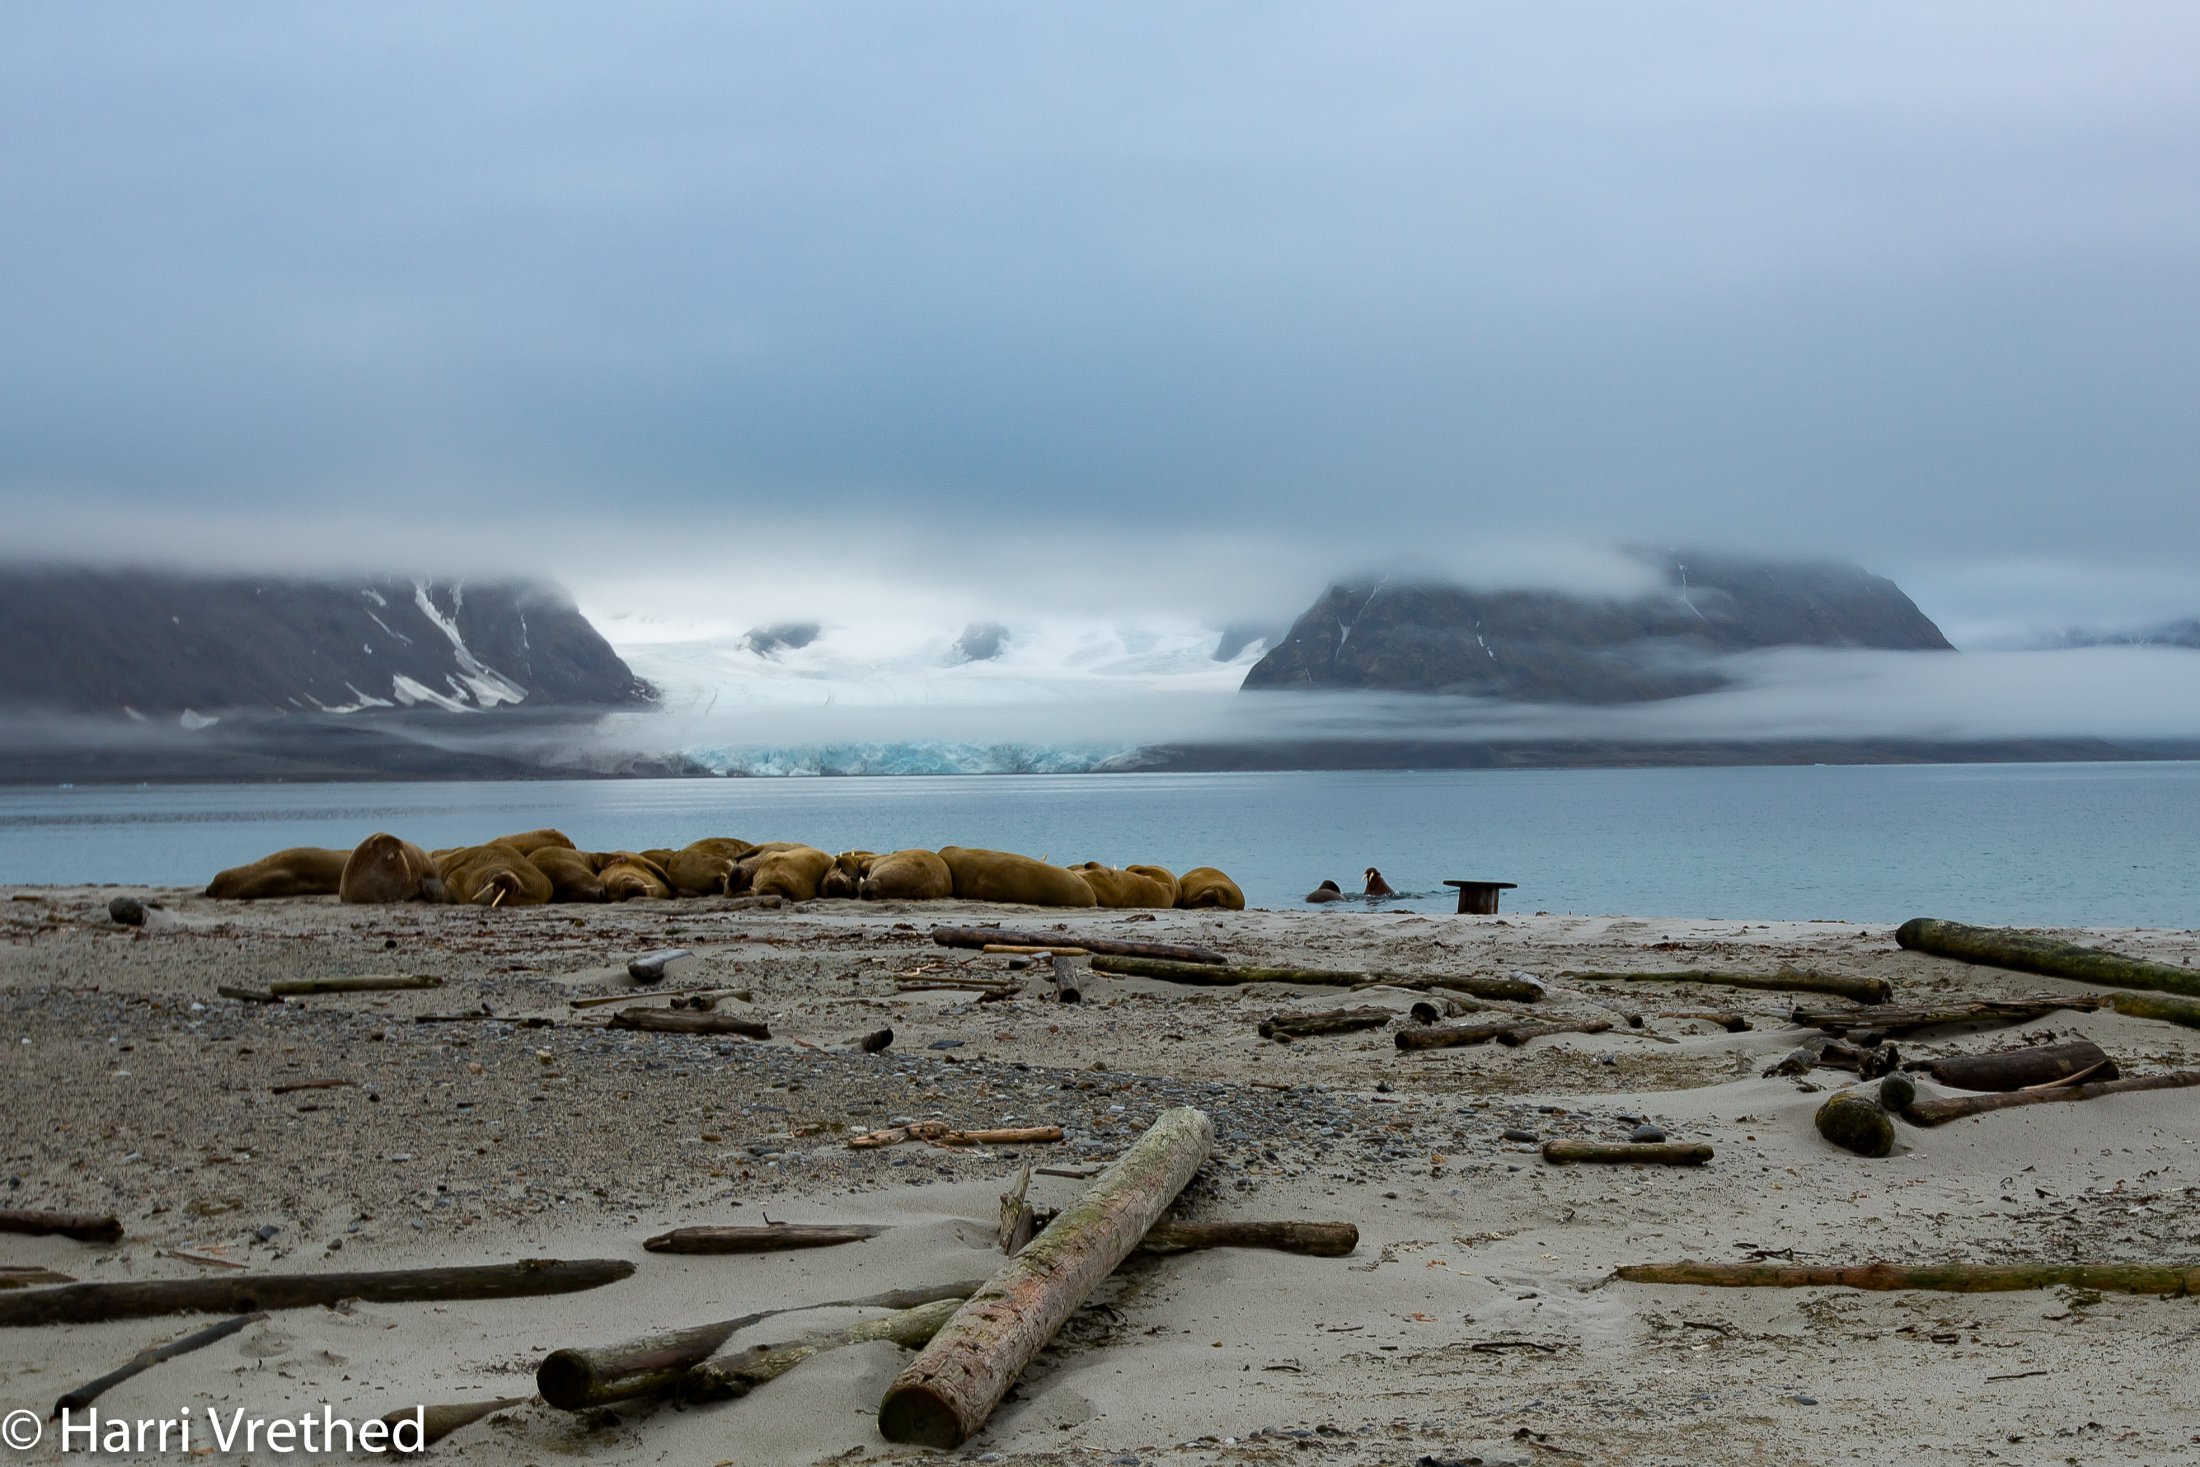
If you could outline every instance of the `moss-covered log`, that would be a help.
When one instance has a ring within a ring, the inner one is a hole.
[[[1905,1118],[1920,1126],[1934,1126],[1990,1111],[2041,1104],[2084,1101],[2113,1095],[2200,1085],[2200,1071],[2186,1070],[2099,1082],[1994,1094],[1979,1094],[1913,1101],[1904,1112]]]
[[[1968,1293],[2016,1291],[2061,1287],[2136,1294],[2183,1295],[2200,1292],[2200,1267],[2135,1264],[2027,1265],[1946,1264],[1905,1266],[1886,1263],[1830,1266],[1683,1262],[1626,1266],[1615,1271],[1614,1278],[1628,1282],[1723,1287],[1844,1287],[1873,1291],[1919,1290]]]
[[[2200,1001],[2156,993],[2119,993],[2107,996],[2114,1010],[2122,1015],[2200,1028]]]
[[[1894,986],[1885,978],[1785,971],[1769,974],[1699,970],[1629,971],[1586,970],[1561,973],[1564,979],[1602,982],[1658,982],[1683,983],[1771,991],[1812,992],[1847,998],[1863,1004],[1884,1004],[1891,1000]]]
[[[1917,918],[1904,923],[1895,934],[1897,942],[1906,949],[1977,964],[2090,983],[2200,997],[2200,971],[2154,961],[2135,958],[2018,929],[1976,927],[1941,919]]]
[[[1543,985],[1526,979],[1448,975],[1435,977],[1377,972],[1238,965],[1202,965],[1140,958],[1097,956],[1090,961],[1094,971],[1202,986],[1234,986],[1264,982],[1333,987],[1356,987],[1370,984],[1412,989],[1440,986],[1477,997],[1532,1002],[1545,996]]]

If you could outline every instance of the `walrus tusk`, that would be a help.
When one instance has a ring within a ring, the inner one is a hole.
[[[499,906],[507,893],[507,888],[500,885],[490,903],[488,904],[491,909]]]

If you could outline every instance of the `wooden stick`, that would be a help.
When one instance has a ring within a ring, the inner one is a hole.
[[[1141,1252],[1162,1254],[1221,1247],[1256,1248],[1321,1257],[1346,1256],[1353,1252],[1358,1243],[1358,1227],[1348,1222],[1290,1221],[1233,1221],[1199,1222],[1163,1221],[1150,1228],[1138,1246]]]
[[[920,1121],[908,1125],[864,1133],[848,1138],[846,1145],[859,1150],[891,1146],[914,1140],[947,1146],[1023,1144],[1061,1141],[1064,1134],[1061,1127],[1052,1125],[960,1130],[950,1128],[938,1121]]]
[[[2025,1090],[2000,1094],[1981,1094],[1913,1101],[1904,1112],[1905,1118],[1920,1126],[1937,1126],[1950,1121],[1995,1110],[2047,1103],[2083,1101],[2111,1095],[2200,1085],[2200,1071],[2187,1070],[2045,1089]]]
[[[643,1245],[647,1251],[680,1254],[742,1254],[835,1246],[870,1239],[885,1231],[883,1226],[863,1224],[831,1225],[768,1224],[763,1226],[693,1226],[674,1229],[647,1239]]]
[[[1713,1147],[1706,1143],[1606,1143],[1577,1140],[1550,1140],[1542,1145],[1544,1160],[1559,1164],[1582,1162],[1631,1164],[1636,1163],[1684,1166],[1701,1165],[1714,1157]]]
[[[51,1284],[71,1283],[76,1281],[73,1276],[39,1266],[0,1265],[0,1290],[34,1287]]]
[[[1516,1025],[1502,1030],[1495,1036],[1498,1043],[1508,1047],[1518,1047],[1535,1038],[1565,1033],[1597,1034],[1610,1031],[1614,1026],[1607,1021],[1595,1020],[1554,1021],[1544,1023]]]
[[[0,1233],[32,1235],[57,1235],[88,1243],[112,1243],[123,1237],[123,1227],[114,1215],[90,1215],[30,1210],[0,1210]]]
[[[1040,1228],[1036,1210],[1028,1200],[1027,1196],[1032,1174],[1032,1167],[1027,1163],[1022,1169],[1014,1186],[999,1196],[996,1232],[996,1244],[1003,1253],[1012,1256],[1028,1243]]]
[[[930,939],[940,946],[983,949],[989,944],[1016,944],[1056,952],[1070,946],[1084,948],[1088,953],[1127,957],[1145,957],[1197,964],[1223,964],[1228,960],[1221,954],[1201,946],[1110,938],[1096,935],[986,928],[933,927]]]
[[[1878,1008],[1816,1009],[1798,1007],[1789,1014],[1792,1023],[1838,1035],[1864,1031],[1895,1035],[1943,1025],[1984,1024],[2005,1026],[2031,1022],[2058,1010],[2089,1011],[2105,1006],[2107,1000],[2099,995],[2062,997],[2056,996]]]
[[[1013,979],[965,978],[941,975],[936,977],[895,978],[897,990],[903,992],[940,991],[945,990],[974,992],[991,996],[1015,996],[1023,991],[1021,983]]]
[[[974,1294],[890,1386],[879,1407],[879,1430],[889,1441],[952,1449],[980,1429],[1030,1360],[1136,1246],[1205,1160],[1214,1140],[1211,1120],[1197,1108],[1177,1107],[1167,1112],[1072,1206]]]
[[[1546,992],[1540,984],[1521,979],[1449,975],[1433,977],[1359,971],[1197,964],[1138,958],[1096,956],[1091,962],[1094,971],[1202,986],[1233,986],[1267,982],[1336,987],[1357,987],[1370,984],[1411,989],[1441,986],[1480,997],[1535,1002]]]
[[[1568,971],[1559,976],[1569,979],[1602,982],[1673,982],[1773,991],[1815,992],[1844,997],[1865,1004],[1884,1004],[1892,998],[1893,985],[1885,978],[1799,972],[1784,969],[1774,974],[1693,970],[1641,971]]]
[[[756,1346],[713,1358],[694,1367],[679,1380],[676,1389],[681,1400],[693,1402],[739,1398],[818,1353],[852,1344],[886,1340],[908,1349],[919,1349],[933,1339],[962,1306],[962,1298],[948,1298],[840,1329],[817,1333],[794,1343]]]
[[[1077,967],[1071,960],[1071,955],[1058,952],[1051,959],[1051,978],[1058,1001],[1067,1004],[1081,1003],[1081,983]]]
[[[649,1032],[712,1036],[729,1034],[757,1040],[769,1040],[771,1034],[767,1023],[719,1013],[640,1008],[622,1009],[611,1018],[610,1027]]]
[[[1298,1038],[1337,1032],[1347,1032],[1386,1026],[1394,1016],[1391,1010],[1378,1006],[1360,1007],[1314,1012],[1278,1013],[1260,1022],[1257,1031],[1261,1037],[1287,1043]]]
[[[1993,1265],[1970,1263],[1906,1266],[1885,1263],[1827,1266],[1682,1262],[1626,1266],[1615,1271],[1614,1278],[1630,1282],[1727,1287],[1845,1287],[1871,1291],[1920,1290],[1955,1292],[1992,1292],[2067,1287],[2097,1291],[2178,1296],[2200,1292],[2200,1267],[2158,1266],[2141,1264]]]
[[[267,992],[279,997],[289,997],[339,993],[424,990],[442,988],[446,983],[442,977],[431,975],[408,976],[334,977],[276,981],[268,984]]]
[[[345,1298],[371,1303],[524,1297],[592,1289],[630,1276],[636,1267],[630,1261],[606,1259],[563,1260],[541,1259],[505,1264],[340,1273],[240,1276],[120,1283],[81,1283],[0,1296],[0,1327],[85,1323],[187,1312],[237,1313],[330,1305]]]
[[[476,1402],[434,1405],[390,1412],[379,1419],[393,1428],[419,1421],[422,1426],[419,1442],[399,1447],[393,1434],[391,1450],[393,1454],[406,1455],[425,1449],[464,1427],[499,1412],[528,1404],[533,1397],[509,1397]]]
[[[137,1375],[157,1364],[215,1343],[269,1317],[265,1312],[253,1312],[222,1321],[163,1345],[142,1350],[117,1369],[62,1394],[57,1400],[50,1415],[56,1419],[65,1411],[79,1411],[112,1387]]]
[[[988,943],[980,950],[987,954],[1028,955],[1050,954],[1059,957],[1078,957],[1089,956],[1089,950],[1081,946],[1069,945],[1035,945],[1019,943]]]
[[[777,1315],[816,1309],[880,1307],[901,1310],[943,1300],[961,1301],[975,1291],[981,1281],[973,1280],[941,1286],[897,1291],[866,1297],[771,1309],[711,1323],[666,1331],[602,1347],[570,1347],[551,1352],[539,1363],[536,1380],[539,1394],[554,1409],[578,1411],[626,1399],[656,1394],[675,1387],[688,1370],[712,1356],[734,1333]]]
[[[693,957],[693,952],[686,948],[670,948],[643,955],[629,961],[626,970],[630,978],[639,983],[654,984],[662,981],[670,964],[678,960]]]
[[[1960,1090],[2002,1092],[2021,1090],[2069,1081],[2082,1073],[2105,1081],[2119,1078],[2114,1062],[2091,1040],[2078,1039],[2065,1042],[1975,1055],[1944,1056],[1913,1064],[1911,1068],[1924,1070],[1941,1083]]]
[[[217,985],[217,996],[245,1002],[264,1004],[281,1004],[284,1000],[279,996],[271,992],[230,985]]]
[[[2118,993],[2108,996],[2111,1005],[2118,1014],[2200,1028],[2200,1002],[2159,994],[2137,993]]]
[[[2063,941],[2025,930],[1976,927],[1940,919],[1917,918],[1904,923],[1894,935],[1902,948],[1943,957],[2065,979],[2200,997],[2200,971],[2131,957],[2098,948]]]
[[[279,1096],[305,1091],[314,1091],[358,1086],[359,1081],[343,1078],[324,1079],[290,1082],[270,1087],[270,1095]]]

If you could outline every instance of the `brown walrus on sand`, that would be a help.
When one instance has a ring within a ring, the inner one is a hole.
[[[499,837],[487,843],[509,847],[529,856],[537,850],[547,848],[576,849],[575,843],[561,831],[553,828],[543,828],[537,830]]]
[[[1016,903],[1064,908],[1093,907],[1099,905],[1092,889],[1078,873],[1020,854],[987,849],[948,846],[937,852],[952,873],[954,897],[969,901]]]
[[[797,845],[769,852],[752,866],[743,861],[749,872],[748,891],[756,895],[776,895],[790,902],[808,902],[819,896],[819,884],[835,864],[833,855],[814,847]]]
[[[732,893],[736,865],[752,848],[749,843],[733,838],[701,838],[674,852],[667,852],[661,859],[647,852],[663,868],[675,891],[683,895],[728,895]]]
[[[1175,906],[1179,908],[1214,908],[1243,911],[1245,903],[1242,891],[1232,879],[1216,868],[1202,867],[1188,872],[1178,879]]]
[[[205,896],[221,899],[248,900],[337,894],[351,851],[301,847],[278,851],[251,863],[219,872],[204,890]]]
[[[883,855],[869,863],[858,887],[858,894],[862,900],[936,900],[953,896],[953,877],[945,861],[934,851],[912,847]]]
[[[1105,908],[1168,908],[1174,905],[1176,882],[1173,874],[1154,875],[1162,868],[1148,867],[1113,868],[1096,862],[1087,862],[1072,868],[1093,890],[1098,905]]]
[[[664,899],[673,896],[673,888],[663,869],[645,856],[632,852],[600,853],[595,862],[598,876],[609,900],[616,902],[639,898]]]
[[[388,833],[375,833],[359,844],[348,858],[339,878],[339,901],[346,904],[374,904],[419,901],[442,903],[452,899],[430,854],[416,845]]]
[[[493,844],[457,848],[438,854],[436,865],[455,902],[488,906],[525,906],[549,904],[554,894],[553,882],[524,854],[511,847]]]
[[[880,854],[871,851],[857,850],[840,853],[835,859],[832,866],[819,881],[817,895],[821,898],[852,898],[858,895],[861,883]]]
[[[586,853],[562,847],[544,846],[527,854],[527,859],[551,881],[553,889],[551,900],[555,903],[604,902],[609,900],[603,883]]]

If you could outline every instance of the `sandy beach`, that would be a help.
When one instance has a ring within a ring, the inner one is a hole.
[[[420,1404],[527,1395],[543,1353],[761,1309],[981,1276],[996,1268],[995,1199],[1027,1163],[1070,1168],[1112,1160],[1166,1106],[1194,1104],[1214,1117],[1216,1149],[1175,1210],[1180,1217],[1345,1219],[1360,1227],[1359,1250],[1340,1260],[1225,1249],[1129,1261],[1040,1358],[961,1459],[1011,1463],[1345,1463],[2170,1462],[2200,1458],[2200,1389],[2180,1363],[2200,1342],[2200,1301],[2055,1290],[1982,1295],[1651,1286],[1609,1281],[1616,1265],[1670,1260],[2200,1262],[2200,1090],[2126,1095],[1902,1130],[1894,1156],[1867,1161],[1821,1141],[1811,1116],[1847,1075],[1764,1076],[1801,1038],[1786,993],[1563,981],[1567,969],[1804,969],[1889,978],[1900,1001],[2088,992],[2085,986],[1911,955],[1882,926],[1515,915],[1476,918],[1333,910],[1067,915],[1066,930],[1211,945],[1242,961],[1436,975],[1534,973],[1552,989],[1539,1010],[1614,1020],[1611,1032],[1405,1054],[1387,1028],[1273,1044],[1255,1033],[1267,1014],[1363,1002],[1407,1010],[1410,991],[1192,987],[1092,974],[1076,1006],[1031,975],[1015,999],[897,990],[894,977],[935,963],[1008,977],[1007,959],[933,946],[935,922],[1057,923],[1030,908],[828,903],[744,912],[706,901],[517,910],[340,906],[330,899],[218,904],[182,890],[19,888],[0,901],[0,1206],[118,1214],[121,1244],[0,1236],[0,1263],[113,1282],[269,1271],[592,1257],[633,1260],[637,1273],[604,1289],[540,1299],[297,1309],[115,1388],[99,1405],[118,1416],[212,1409],[372,1416]],[[692,1409],[631,1403],[586,1419],[527,1404],[462,1431],[435,1450],[453,1460],[737,1463],[908,1460],[874,1429],[878,1398],[907,1355],[882,1342],[828,1352],[740,1401]],[[0,1330],[0,1407],[35,1407],[204,1318]],[[768,1020],[771,1041],[621,1032],[572,1000],[628,992],[627,959],[674,944],[692,949],[663,986],[738,989],[718,1009]],[[2100,1010],[1983,1032],[1943,1030],[1900,1042],[1906,1057],[1997,1049],[2043,1031],[2095,1040],[2131,1074],[2194,1064],[2200,1033]],[[770,1221],[879,1222],[891,1230],[846,1248],[740,1257],[661,1257],[640,1244],[670,1226]],[[1624,1142],[1643,1122],[1717,1150],[1702,1168],[1551,1166],[1535,1143],[1560,1136]],[[910,1119],[1065,1128],[1054,1146],[851,1150],[848,1135]],[[429,973],[442,989],[238,1003],[215,989],[307,976]],[[2200,961],[2200,933],[2104,931],[2064,934],[2175,963]],[[142,929],[112,923],[106,903],[123,892],[161,902]],[[783,1339],[848,1313],[761,1324],[742,1341]],[[1040,1175],[1033,1198],[1061,1206],[1083,1182]],[[857,1053],[854,1037],[890,1024],[891,1048]],[[1741,1012],[1746,1033],[1680,1014]],[[486,1005],[495,1018],[423,1024]]]

